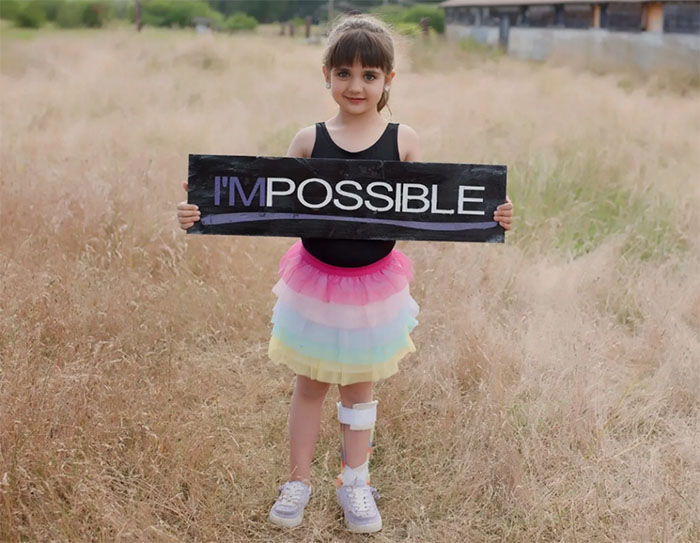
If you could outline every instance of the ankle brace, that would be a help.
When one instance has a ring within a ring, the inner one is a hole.
[[[379,401],[375,400],[374,401],[362,403],[355,403],[351,408],[342,406],[341,402],[337,402],[338,414],[338,418],[341,425],[341,471],[336,480],[336,485],[339,486],[347,484],[353,484],[356,480],[360,480],[369,485],[369,472],[368,468],[376,418],[376,407]],[[370,434],[366,459],[362,464],[352,469],[346,462],[345,437],[342,426],[343,424],[348,425],[348,429],[352,431],[358,431],[369,430]]]
[[[343,485],[352,485],[357,481],[361,481],[365,483],[369,483],[369,471],[368,466],[369,460],[367,460],[362,464],[355,468],[351,468],[348,464],[345,465],[341,474],[340,475],[340,479]]]

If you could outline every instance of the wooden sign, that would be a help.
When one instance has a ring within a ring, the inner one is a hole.
[[[199,206],[202,218],[186,232],[196,234],[220,234],[357,239],[393,239],[489,242],[504,242],[504,230],[492,219],[496,207],[506,201],[506,166],[366,160],[200,155],[189,155],[188,203]]]

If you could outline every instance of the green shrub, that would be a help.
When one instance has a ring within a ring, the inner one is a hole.
[[[65,2],[60,5],[56,18],[56,24],[62,28],[70,28],[89,27],[93,28],[102,27],[106,24],[111,14],[110,5],[104,1],[74,0]]]
[[[417,36],[421,35],[421,30],[420,25],[415,23],[409,22],[399,22],[394,25],[394,30],[400,34],[410,36]]]
[[[0,19],[15,20],[19,12],[24,10],[31,4],[36,6],[34,9],[40,8],[43,12],[45,21],[55,21],[59,10],[66,0],[0,0]]]
[[[429,18],[430,27],[434,29],[439,33],[444,33],[444,11],[440,8],[433,5],[417,4],[407,9],[406,9],[402,17],[402,22],[410,22],[420,24],[420,20],[424,17]]]
[[[23,28],[40,28],[46,21],[46,14],[40,4],[31,2],[32,3],[25,3],[21,5],[14,18],[16,25]]]
[[[227,18],[224,25],[224,29],[229,31],[252,30],[256,29],[258,23],[255,18],[242,12],[236,12]]]
[[[402,17],[406,10],[406,8],[402,6],[394,4],[387,4],[370,9],[370,13],[378,17],[390,25],[395,26],[402,22]]]
[[[144,24],[154,26],[169,27],[175,25],[182,27],[194,26],[193,17],[207,17],[213,20],[217,18],[218,13],[214,10],[205,2],[201,0],[151,0],[143,3],[143,20]]]
[[[84,5],[83,15],[82,19],[84,26],[94,28],[103,27],[109,20],[111,13],[111,7],[109,3],[103,0],[104,1],[93,1],[85,2]]]
[[[58,26],[62,28],[77,28],[82,26],[83,7],[81,3],[77,2],[65,2],[58,10],[55,21]]]
[[[226,23],[226,17],[221,13],[212,9],[207,16],[210,20],[210,25],[212,29],[219,30],[224,30]]]
[[[423,17],[429,17],[429,26],[439,33],[444,33],[444,11],[440,8],[434,5],[424,4],[417,4],[409,8],[398,5],[390,5],[384,5],[371,9],[370,12],[395,28],[399,33],[409,35],[414,35],[414,27],[405,25],[409,23],[417,25],[420,31],[420,22]]]
[[[46,16],[46,20],[51,21],[56,21],[58,13],[63,4],[68,0],[29,0],[41,6]],[[4,0],[0,0],[0,2],[4,2]]]
[[[0,0],[0,19],[11,20],[15,20],[17,14],[19,10],[19,4],[18,0]]]

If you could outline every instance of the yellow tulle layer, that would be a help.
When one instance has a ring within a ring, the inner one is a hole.
[[[268,355],[273,362],[287,366],[295,373],[318,381],[335,384],[347,385],[359,382],[375,382],[389,377],[398,371],[398,362],[406,355],[417,350],[409,337],[409,346],[397,352],[390,358],[380,363],[370,364],[345,364],[307,357],[298,353],[274,336],[270,339]]]

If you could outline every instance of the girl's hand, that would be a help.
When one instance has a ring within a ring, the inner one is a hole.
[[[499,205],[496,210],[494,214],[493,220],[499,223],[501,227],[505,230],[510,230],[512,226],[513,208],[512,202],[506,195],[506,203]]]
[[[186,230],[195,224],[193,222],[199,221],[201,214],[196,205],[188,204],[187,201],[182,201],[177,206],[177,215],[180,227],[184,230]],[[184,190],[188,191],[188,184],[186,181],[183,185]]]

